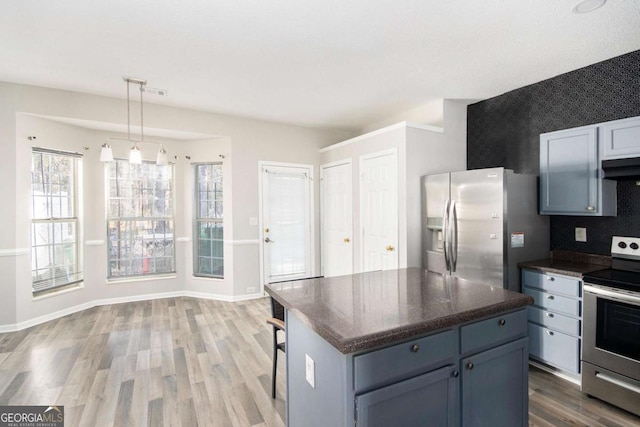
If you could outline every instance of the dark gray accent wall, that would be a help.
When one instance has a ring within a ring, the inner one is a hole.
[[[467,169],[504,166],[518,173],[539,174],[539,134],[547,132],[635,116],[640,116],[640,54],[639,50],[500,95],[468,106],[467,115]],[[623,180],[618,182],[618,217],[601,217],[551,216],[551,248],[610,255],[611,236],[617,235],[640,237],[640,186],[636,186],[635,180]],[[587,227],[587,241],[583,243],[575,242],[574,227]]]

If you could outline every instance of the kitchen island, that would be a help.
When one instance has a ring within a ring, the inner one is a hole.
[[[279,283],[267,285],[267,292],[286,308],[287,424],[291,426],[345,426],[402,425],[466,426],[478,425],[504,426],[527,425],[528,415],[527,366],[528,350],[526,306],[533,302],[531,297],[499,288],[440,275],[417,268],[410,268]]]

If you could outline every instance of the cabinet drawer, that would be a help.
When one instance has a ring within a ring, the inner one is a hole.
[[[430,368],[434,368],[446,361],[451,361],[457,353],[456,342],[456,333],[450,330],[444,332],[363,354],[354,357],[354,388],[356,392],[380,385],[392,382],[425,372]]]
[[[580,300],[569,297],[566,297],[530,288],[524,288],[523,292],[533,297],[535,305],[555,312],[567,314],[571,316],[580,317]]]
[[[488,347],[492,347],[500,343],[525,336],[527,328],[527,315],[526,310],[521,310],[516,312],[507,314],[464,326],[461,329],[461,339],[462,353],[465,354]]]
[[[522,283],[523,286],[545,290],[554,293],[577,297],[580,297],[580,288],[581,280],[578,278],[539,272],[528,270],[523,270]]]
[[[580,320],[577,318],[571,317],[561,314],[555,313],[535,307],[528,307],[528,317],[529,321],[554,330],[559,331],[579,337],[580,335]]]
[[[579,374],[580,344],[580,339],[530,323],[529,325],[530,351],[531,356],[558,368]]]

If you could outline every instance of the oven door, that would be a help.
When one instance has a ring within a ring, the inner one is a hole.
[[[583,310],[583,349],[582,360],[639,381],[640,380],[640,294],[599,285],[584,284]]]

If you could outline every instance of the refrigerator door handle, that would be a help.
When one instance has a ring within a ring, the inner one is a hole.
[[[451,247],[450,249],[451,269],[452,273],[456,271],[457,264],[458,248],[458,230],[457,209],[456,205],[455,200],[452,200],[450,206],[450,214],[449,214],[451,223],[449,228],[450,236],[450,243]]]
[[[442,228],[443,248],[446,270],[449,271],[451,270],[449,255],[449,249],[448,247],[449,243],[448,232],[448,228],[450,200],[448,198],[445,202],[445,206],[443,212]]]

